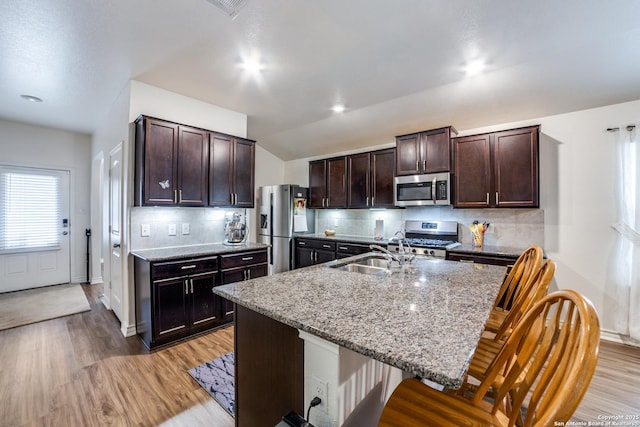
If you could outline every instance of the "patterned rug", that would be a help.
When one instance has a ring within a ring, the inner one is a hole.
[[[234,353],[231,352],[213,360],[191,369],[188,372],[225,410],[233,416],[235,411],[234,388]]]

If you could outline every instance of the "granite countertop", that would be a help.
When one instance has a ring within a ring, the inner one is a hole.
[[[520,255],[527,248],[523,248],[500,246],[496,246],[484,245],[481,247],[474,246],[470,244],[464,244],[448,250],[448,252],[455,253],[464,253],[475,254],[488,255],[511,256],[515,258],[519,257]]]
[[[294,236],[297,238],[306,238],[321,239],[330,241],[350,243],[365,244],[379,244],[387,245],[390,239],[386,237],[378,240],[371,236],[338,235],[328,236],[323,233],[316,233],[314,234],[302,234]]]
[[[286,324],[395,367],[452,388],[460,387],[506,270],[505,267],[463,263],[438,259],[417,259],[409,266],[392,268],[393,274],[369,275],[328,267],[333,264],[338,266],[374,255],[369,253],[323,264],[214,288],[214,292],[236,303]]]
[[[165,261],[189,257],[208,256],[245,251],[264,249],[269,247],[269,245],[260,243],[246,243],[242,245],[231,246],[220,243],[185,246],[181,246],[153,249],[138,250],[130,251],[132,255],[150,262],[161,261]]]

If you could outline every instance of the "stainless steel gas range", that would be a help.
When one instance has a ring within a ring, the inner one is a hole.
[[[405,220],[404,236],[397,236],[391,239],[388,245],[388,250],[393,253],[404,251],[408,254],[413,254],[417,256],[422,256],[438,258],[446,258],[446,249],[451,249],[460,245],[458,241],[458,223],[453,221]]]

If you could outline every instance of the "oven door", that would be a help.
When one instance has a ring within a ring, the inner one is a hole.
[[[439,173],[437,174],[427,174],[395,177],[394,182],[394,191],[395,205],[400,207],[413,206],[446,205],[450,205],[450,173]]]

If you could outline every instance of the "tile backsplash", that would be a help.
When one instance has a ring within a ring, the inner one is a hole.
[[[455,209],[449,206],[443,207],[414,207],[403,209],[375,210],[317,210],[316,218],[317,224],[316,232],[321,232],[327,229],[335,229],[338,235],[348,235],[373,237],[374,233],[376,220],[380,219],[384,221],[384,235],[386,239],[393,236],[395,232],[403,229],[404,220],[450,220],[459,222],[459,238],[462,243],[472,244],[472,235],[468,227],[475,220],[492,224],[484,235],[484,244],[495,246],[524,247],[535,244],[539,245],[544,248],[544,211],[540,209]]]
[[[130,213],[131,245],[132,250],[179,246],[184,246],[211,243],[221,243],[224,239],[224,229],[226,221],[226,216],[236,212],[246,215],[246,209],[198,208],[190,207],[186,208],[174,207],[133,207]],[[149,236],[142,237],[142,225],[149,226]],[[169,226],[175,226],[175,235],[169,235]],[[183,224],[188,224],[188,234],[183,233]]]

